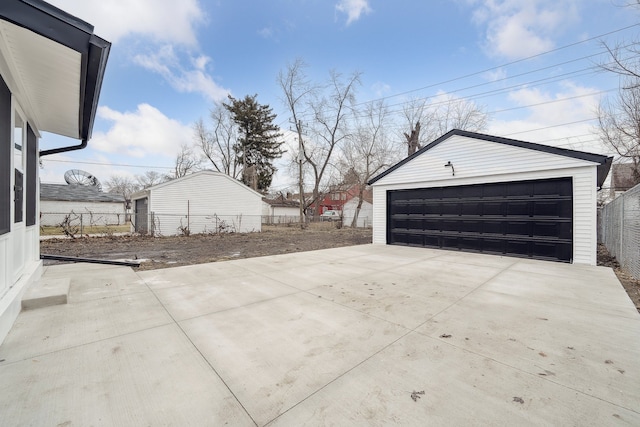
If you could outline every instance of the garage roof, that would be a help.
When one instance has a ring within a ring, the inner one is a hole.
[[[453,136],[461,136],[518,147],[588,161],[598,164],[597,169],[597,187],[601,187],[608,174],[613,158],[607,156],[539,144],[467,131],[457,129],[453,129],[447,133],[421,149],[391,167],[382,173],[371,179],[368,183],[370,185],[399,168],[421,154],[429,150]]]
[[[115,194],[100,192],[97,187],[80,185],[52,184],[40,183],[40,199],[44,201],[69,201],[92,202],[125,202],[124,197],[120,194]]]
[[[93,34],[93,26],[41,0],[1,0],[0,5],[0,70],[12,92],[17,98],[29,120],[40,131],[45,131],[85,141],[90,138],[97,108],[99,95],[111,44]]]

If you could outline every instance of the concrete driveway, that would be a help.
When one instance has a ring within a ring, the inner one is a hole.
[[[610,269],[406,247],[364,245],[344,248],[140,272],[123,267],[80,264],[47,267],[43,278],[71,277],[69,304],[22,312],[0,351],[0,425],[77,426],[164,426],[433,425],[640,425],[640,316]]]

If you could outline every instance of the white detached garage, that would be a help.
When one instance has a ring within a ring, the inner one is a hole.
[[[189,175],[147,188],[132,195],[132,205],[134,209],[134,231],[144,234],[165,235],[179,235],[188,230],[190,234],[232,232],[261,232],[262,195],[224,173],[209,171],[201,171]]]
[[[596,196],[610,169],[612,157],[559,148],[454,129],[368,182],[373,187],[373,243],[405,245],[486,253],[596,265]]]

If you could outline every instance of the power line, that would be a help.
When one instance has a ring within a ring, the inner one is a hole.
[[[428,85],[423,87],[376,99],[372,101],[378,101],[404,95],[418,91],[431,88],[467,78],[483,74],[523,62],[572,47],[623,31],[640,25],[640,24],[634,24],[605,33],[583,40],[533,55],[497,66],[486,69],[461,76],[446,80],[442,82]],[[364,103],[354,104],[359,105]]]
[[[105,166],[130,167],[133,168],[156,169],[162,169],[173,170],[173,167],[161,166],[156,166],[134,165],[124,164],[110,163],[100,162],[78,161],[67,160],[49,159],[43,159],[42,162],[68,163],[73,164],[83,164]]]
[[[572,47],[639,26],[640,24],[634,24],[628,26],[597,35],[590,38],[553,49],[534,55],[504,64],[450,79],[440,82],[431,84],[415,89],[367,101],[354,104],[354,107],[373,102],[382,101],[388,99],[431,88],[500,69]],[[565,61],[515,75],[511,76],[507,76],[499,79],[449,91],[446,93],[455,93],[474,88],[494,84],[519,77],[559,67],[571,63],[589,59],[606,53],[606,49],[602,48],[596,53]],[[511,89],[525,86],[532,87],[532,83],[538,83],[546,84],[561,80],[561,75],[565,78],[572,76],[581,76],[598,73],[599,65],[591,65],[591,66],[563,74],[514,85],[510,87]],[[479,94],[471,95],[464,97],[459,97],[456,99],[468,100],[508,92],[509,88],[501,88]],[[638,43],[630,43],[621,47],[626,48],[634,46]],[[307,112],[300,114],[301,117],[310,117],[311,113]],[[398,109],[389,111],[392,115],[403,111]],[[408,102],[401,102],[390,106],[397,106],[404,105]],[[429,96],[420,99],[427,100]],[[446,103],[446,101],[439,103]]]

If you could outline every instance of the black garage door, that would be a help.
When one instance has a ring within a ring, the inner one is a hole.
[[[388,191],[387,198],[387,243],[392,244],[461,250],[567,262],[571,262],[573,241],[572,236],[573,223],[572,178],[540,180]]]

